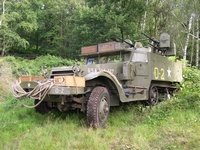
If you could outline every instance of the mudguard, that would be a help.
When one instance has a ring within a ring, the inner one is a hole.
[[[111,72],[107,71],[103,70],[105,71],[96,72],[92,72],[84,76],[86,81],[86,82],[90,80],[94,79],[101,76],[105,77],[109,79],[113,82],[116,87],[119,94],[120,101],[122,102],[126,102],[128,101],[127,97],[126,97],[121,84],[120,84],[118,80]]]

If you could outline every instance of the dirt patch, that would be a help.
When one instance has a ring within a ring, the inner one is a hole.
[[[12,89],[12,85],[15,80],[17,80],[13,77],[12,73],[12,69],[8,62],[3,61],[3,59],[0,59],[0,102],[1,102],[6,99],[4,98],[10,93]]]

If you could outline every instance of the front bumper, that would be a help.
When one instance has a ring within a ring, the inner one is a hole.
[[[62,86],[64,87],[58,86],[54,86],[49,90],[48,95],[73,95],[84,94],[84,87],[66,87]]]
[[[53,85],[49,90],[47,93],[47,95],[73,95],[84,94],[85,90],[84,92],[84,87],[67,86],[57,86]],[[29,81],[24,81],[26,82],[21,82],[20,85],[24,90],[29,91],[33,90],[38,84],[37,82]]]

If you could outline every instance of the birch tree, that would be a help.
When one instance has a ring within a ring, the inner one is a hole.
[[[3,0],[2,3],[2,12],[0,22],[0,27],[2,25],[2,21],[4,17],[5,11],[5,4],[6,0]]]
[[[192,12],[190,19],[189,20],[188,31],[185,44],[185,47],[183,51],[184,52],[183,59],[186,60],[187,53],[187,49],[190,36],[190,33],[192,25],[193,19],[195,16],[194,12],[193,14]]]

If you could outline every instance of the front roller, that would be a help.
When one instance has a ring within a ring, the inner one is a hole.
[[[110,99],[109,94],[106,88],[104,87],[102,87],[98,86],[100,87],[95,87],[92,92],[89,98],[87,105],[87,122],[90,127],[97,128],[103,127],[107,121],[109,113],[110,105]]]

